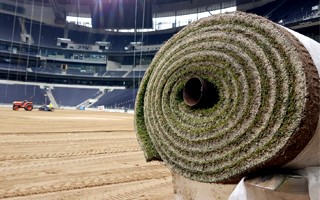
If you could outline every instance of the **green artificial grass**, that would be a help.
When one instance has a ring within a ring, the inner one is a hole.
[[[308,53],[298,40],[283,28],[259,16],[238,12],[218,15],[200,20],[187,26],[169,40],[157,53],[147,71],[142,81],[137,95],[135,115],[135,124],[138,140],[144,152],[147,161],[162,160],[173,171],[191,179],[203,182],[230,183],[238,182],[243,176],[284,165],[294,159],[310,140],[315,132],[319,116],[320,100],[318,96],[320,89],[318,73]],[[214,105],[208,108],[196,108],[188,106],[183,100],[182,93],[185,83],[193,77],[198,77],[211,83],[216,89],[219,99]]]

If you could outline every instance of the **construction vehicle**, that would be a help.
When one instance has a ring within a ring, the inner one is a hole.
[[[20,109],[18,108],[24,108],[26,112],[27,111],[32,111],[33,109],[33,102],[25,100],[23,101],[14,101],[13,104],[13,110],[17,111],[18,110]]]

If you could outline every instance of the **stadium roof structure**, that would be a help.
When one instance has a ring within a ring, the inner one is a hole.
[[[136,27],[140,28],[144,27],[145,28],[152,26],[152,18],[157,17],[164,17],[185,15],[227,8],[241,5],[248,9],[265,4],[276,0],[6,0],[9,2],[21,2],[21,5],[28,4],[34,4],[41,5],[52,8],[55,18],[56,23],[61,24],[65,23],[67,15],[74,14],[78,16],[90,16],[93,20],[93,28],[101,29],[108,28],[112,29],[131,28]],[[136,13],[134,7],[136,2],[138,7]],[[136,23],[142,20],[143,17],[144,22]]]

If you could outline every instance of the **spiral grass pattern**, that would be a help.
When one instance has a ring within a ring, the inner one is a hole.
[[[243,176],[263,170],[281,166],[294,159],[307,144],[314,134],[318,123],[320,102],[319,76],[310,56],[305,48],[296,38],[283,28],[264,18],[255,15],[239,12],[235,12],[202,19],[187,26],[169,40],[156,54],[141,83],[136,100],[135,123],[138,140],[144,152],[147,161],[156,160],[163,160],[172,171],[191,179],[203,182],[216,183],[234,183],[239,181]],[[199,77],[214,86],[218,101],[213,103],[210,107],[199,107],[195,108],[187,105],[183,99],[183,92],[185,84],[194,77]]]

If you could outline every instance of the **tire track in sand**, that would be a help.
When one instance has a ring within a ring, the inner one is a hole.
[[[71,159],[67,157],[66,160],[61,160],[51,161],[53,160],[46,161],[42,160],[41,162],[32,162],[27,164],[23,163],[21,166],[18,166],[0,167],[0,174],[3,175],[20,172],[27,172],[35,169],[39,171],[44,168],[49,167],[56,166],[69,165],[67,164],[76,165],[82,163],[91,163],[100,160],[111,160],[114,162],[130,162],[130,160],[134,160],[143,157],[142,152],[143,151],[138,151],[134,152],[123,152],[110,154],[96,155],[93,157],[89,155],[89,157],[81,158],[83,157],[77,158],[71,158]]]
[[[131,152],[135,152],[140,151],[140,147],[132,147],[130,148],[113,148],[98,150],[92,150],[77,152],[64,153],[64,152],[55,153],[37,154],[14,155],[0,156],[0,161],[11,160],[33,159],[55,158],[70,157],[78,156],[91,155],[108,154],[112,153]]]
[[[64,178],[60,180],[53,180],[31,185],[27,184],[21,185],[15,185],[10,188],[0,190],[0,198],[7,198],[24,196],[28,196],[38,194],[44,194],[54,192],[71,190],[87,188],[96,187],[107,185],[133,182],[146,180],[157,179],[165,178],[170,176],[169,172],[161,166],[150,166],[148,167],[143,167],[143,169],[135,169],[127,170],[119,169],[113,170],[109,173],[101,174],[98,177],[97,174],[92,174],[92,176],[88,176],[81,178],[77,174],[72,177]]]

